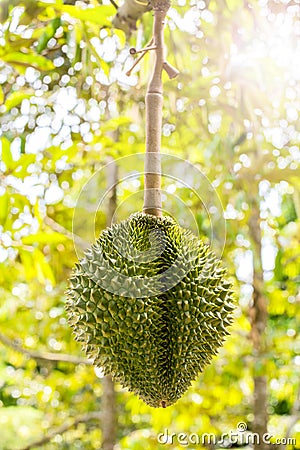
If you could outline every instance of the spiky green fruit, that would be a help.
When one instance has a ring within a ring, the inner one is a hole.
[[[70,282],[67,304],[68,320],[88,357],[93,359],[95,365],[103,368],[105,374],[110,374],[125,387],[137,394],[148,404],[154,407],[171,405],[178,400],[197,376],[210,361],[222,344],[228,332],[226,328],[231,323],[233,306],[231,302],[232,292],[230,283],[224,278],[225,270],[218,259],[206,245],[189,231],[180,227],[174,220],[168,217],[159,218],[137,212],[126,220],[103,231],[98,239],[74,270]]]

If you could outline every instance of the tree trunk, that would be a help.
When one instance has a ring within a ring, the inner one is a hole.
[[[116,412],[116,395],[115,390],[114,383],[111,376],[108,375],[103,378],[102,387],[103,385],[102,404],[102,450],[113,450],[116,442],[117,415]]]
[[[103,378],[102,385],[103,389],[102,400],[102,450],[113,450],[116,443],[117,421],[116,399],[115,386],[111,376],[108,375]],[[109,201],[106,220],[107,226],[111,226],[114,214],[116,210],[117,202],[117,196],[116,187],[118,178],[117,175],[117,166],[112,157],[108,162],[109,164],[106,169],[107,171],[107,185],[110,190],[109,197]]]
[[[254,450],[267,450],[268,446],[263,440],[263,436],[267,431],[268,418],[267,409],[267,378],[265,374],[265,333],[267,322],[267,304],[266,299],[263,293],[263,274],[261,252],[261,242],[262,238],[260,224],[260,214],[259,195],[257,191],[257,196],[252,199],[251,208],[252,212],[249,221],[249,230],[252,241],[253,261],[253,303],[250,310],[251,326],[251,337],[253,345],[254,365],[254,402],[253,406],[254,418],[252,431],[258,435],[258,438],[254,440]]]

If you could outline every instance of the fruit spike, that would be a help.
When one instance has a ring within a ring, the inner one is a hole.
[[[96,365],[151,406],[164,408],[176,402],[217,352],[228,333],[226,328],[232,321],[232,291],[230,283],[224,277],[224,270],[220,262],[209,248],[189,231],[181,227],[170,217],[157,217],[137,212],[121,223],[104,230],[73,271],[68,291],[66,308],[69,322],[77,340],[81,342],[87,355]]]

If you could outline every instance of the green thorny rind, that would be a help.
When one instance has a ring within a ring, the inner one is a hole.
[[[176,402],[217,352],[228,333],[227,328],[232,320],[232,285],[224,278],[225,270],[213,252],[189,231],[182,228],[169,217],[157,217],[137,212],[126,220],[105,230],[74,270],[70,282],[67,305],[68,319],[77,340],[81,342],[88,357],[93,359],[95,365],[103,368],[105,374],[110,374],[125,387],[136,394],[152,407],[168,406]],[[156,282],[152,295],[138,297],[128,296],[124,282],[125,275],[129,288],[134,279],[142,282],[155,277]],[[164,276],[171,267],[172,286],[168,289],[169,278]],[[104,259],[112,269],[102,268]]]

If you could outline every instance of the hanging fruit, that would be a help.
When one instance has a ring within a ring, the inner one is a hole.
[[[97,366],[153,407],[167,407],[179,399],[216,353],[228,333],[227,328],[232,320],[232,289],[220,261],[206,245],[189,231],[180,227],[172,218],[162,216],[160,183],[161,179],[160,154],[162,114],[162,72],[164,68],[172,79],[178,72],[165,61],[163,32],[166,13],[169,7],[169,2],[152,0],[151,4],[154,12],[153,38],[143,52],[154,50],[156,55],[154,70],[146,95],[146,143],[144,212],[132,214],[127,220],[104,230],[73,271],[67,293],[67,310],[69,323],[87,355]]]

